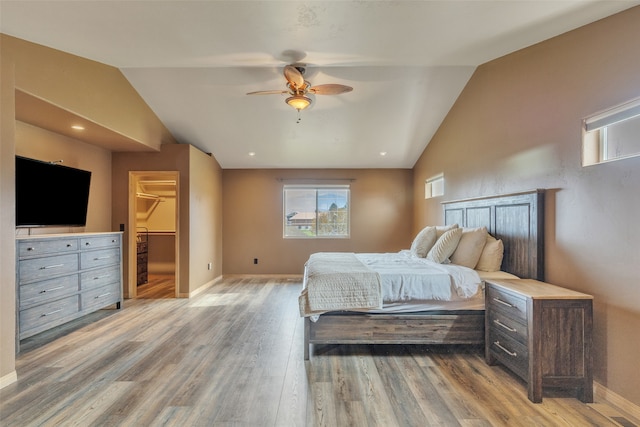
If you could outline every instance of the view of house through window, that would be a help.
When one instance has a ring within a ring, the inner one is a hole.
[[[583,166],[591,165],[629,157],[640,156],[640,98],[588,118],[583,121]]]
[[[349,219],[350,187],[346,185],[316,186],[285,185],[283,190],[284,210],[284,238],[348,238],[350,230]]]

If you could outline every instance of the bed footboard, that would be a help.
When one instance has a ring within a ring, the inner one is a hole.
[[[456,312],[438,312],[399,314],[332,313],[321,315],[317,322],[313,322],[308,318],[304,319],[304,359],[309,361],[311,344],[484,344],[484,311],[458,311]]]

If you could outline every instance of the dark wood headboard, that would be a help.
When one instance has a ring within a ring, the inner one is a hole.
[[[460,227],[486,227],[490,234],[504,242],[504,255],[501,269],[521,277],[544,281],[544,188],[531,191],[504,195],[443,202],[445,225],[457,223]]]

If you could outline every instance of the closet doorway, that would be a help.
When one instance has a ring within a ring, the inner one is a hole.
[[[178,277],[179,253],[178,249],[179,173],[174,171],[153,171],[133,172],[129,173],[129,221],[128,246],[129,250],[128,265],[128,298],[177,298],[179,288]]]

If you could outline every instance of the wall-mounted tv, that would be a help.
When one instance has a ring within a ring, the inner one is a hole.
[[[90,186],[91,172],[61,165],[57,163],[47,162],[16,156],[16,227],[86,226],[86,221]]]

